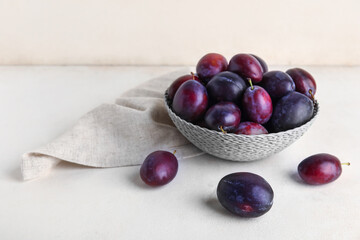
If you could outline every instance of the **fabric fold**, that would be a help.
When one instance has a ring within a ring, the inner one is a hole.
[[[151,80],[137,87],[126,92],[116,100],[115,104],[103,104],[83,116],[72,128],[50,143],[36,150],[23,154],[21,167],[24,180],[26,180],[44,176],[61,161],[66,161],[87,166],[98,167],[121,167],[141,164],[147,155],[153,151],[158,150],[177,151],[177,156],[186,159],[203,153],[194,146],[176,129],[167,113],[163,97],[165,90],[177,77],[190,73],[189,69],[182,70],[170,73]]]

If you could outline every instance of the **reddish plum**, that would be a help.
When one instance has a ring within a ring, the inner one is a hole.
[[[328,183],[334,181],[341,175],[342,171],[341,163],[338,158],[332,155],[324,153],[316,154],[309,157],[303,160],[298,166],[298,172],[301,178],[307,183],[313,185],[319,185]],[[344,163],[348,165],[350,163]]]
[[[288,74],[281,71],[271,71],[264,74],[260,85],[268,92],[272,99],[277,99],[282,97],[295,90],[295,84],[291,77]]]
[[[290,129],[298,127],[310,120],[313,115],[314,108],[314,104],[309,98],[302,94],[297,92],[291,92],[280,99],[275,105],[273,115],[270,122],[272,130],[276,132],[284,131]]]
[[[178,163],[177,159],[174,154],[166,151],[155,151],[147,156],[142,165],[140,169],[140,175],[143,181],[147,184],[151,186],[159,186],[164,185],[168,183],[173,180],[177,173],[178,169]]]
[[[229,71],[239,74],[241,76],[246,79],[251,79],[253,83],[258,83],[262,80],[263,70],[261,65],[257,59],[251,55],[249,54],[238,54],[234,56],[233,56],[229,63],[228,70]]]
[[[202,81],[206,84],[212,77],[221,72],[226,70],[228,65],[228,63],[225,57],[220,54],[214,53],[209,53],[207,54],[201,58],[197,64],[196,69],[198,75]]]
[[[252,56],[256,58],[259,62],[262,68],[263,72],[264,73],[268,72],[268,66],[265,61],[261,58],[253,54],[249,54]]]
[[[206,125],[210,128],[214,130],[220,131],[222,130],[230,132],[236,129],[240,123],[241,117],[241,112],[240,110],[234,103],[230,102],[221,102],[213,106],[207,111],[205,115],[205,119]]]
[[[236,103],[240,102],[242,96],[244,91],[245,91],[246,85],[245,81],[238,75],[231,72],[225,71],[216,75],[210,80],[206,86],[210,101],[213,103],[215,103],[223,101],[227,101]]]
[[[192,73],[193,74],[184,75],[178,78],[172,83],[168,89],[168,98],[171,102],[172,101],[174,97],[176,92],[181,85],[185,82],[189,80],[195,80],[199,81],[199,78]]]
[[[246,172],[236,172],[228,175],[222,178],[219,183],[217,189],[217,195],[218,199],[222,206],[230,212],[238,216],[243,217],[249,218],[258,217],[264,214],[269,211],[273,204],[274,193],[269,183],[265,179],[258,175],[252,173]]]
[[[206,89],[202,84],[197,81],[193,80],[189,80],[182,84],[177,91],[174,97],[172,105],[173,111],[180,117],[185,120],[190,122],[194,122],[198,120],[203,116],[206,111],[208,104],[208,97]]]
[[[246,89],[242,101],[242,108],[245,112],[247,117],[250,121],[262,124],[266,123],[270,118],[272,114],[273,109],[272,102],[270,95],[266,91],[266,90],[259,86],[252,86],[251,81],[250,82],[251,86]]]
[[[268,134],[268,131],[260,124],[252,122],[241,122],[234,132],[236,134],[252,135],[267,134]]]
[[[312,75],[303,69],[299,68],[293,68],[286,71],[286,73],[290,75],[292,78],[296,86],[296,91],[306,95],[307,96],[312,100],[316,92],[316,83]]]

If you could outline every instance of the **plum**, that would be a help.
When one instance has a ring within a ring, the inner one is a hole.
[[[251,135],[268,134],[268,132],[265,127],[264,127],[260,124],[252,122],[241,122],[237,128],[235,129],[234,133],[237,134]]]
[[[239,103],[244,92],[247,86],[244,80],[238,75],[234,73],[228,71],[224,71],[216,75],[210,80],[206,86],[210,101],[213,103],[224,101],[234,102],[235,103]]]
[[[321,154],[316,154],[309,157],[303,160],[298,166],[298,171],[299,175],[307,184],[314,185],[319,185],[328,183],[334,181],[341,175],[342,171],[341,163],[338,158],[332,155],[324,153],[319,153]],[[344,163],[342,164],[350,165],[350,163]]]
[[[208,104],[208,97],[206,89],[202,84],[195,80],[189,80],[182,84],[177,91],[175,95],[173,100],[172,107],[173,111],[181,118],[187,121],[191,122],[195,122],[201,118],[205,114]]]
[[[151,186],[159,186],[164,185],[168,183],[174,179],[177,173],[178,169],[178,163],[177,159],[174,154],[166,151],[155,151],[147,156],[142,165],[140,169],[140,175],[142,180],[147,184]]]
[[[228,63],[225,57],[220,54],[214,53],[208,53],[199,60],[196,67],[196,71],[201,80],[206,84],[207,84],[210,79],[217,74],[221,72],[226,70],[228,66]]]
[[[270,123],[272,130],[276,132],[284,131],[298,127],[310,120],[313,115],[314,109],[314,103],[307,97],[303,94],[296,92],[291,92],[283,97],[276,103]]]
[[[262,124],[266,123],[270,118],[272,114],[273,109],[272,102],[270,95],[266,91],[265,89],[259,86],[254,86],[252,85],[246,89],[243,96],[242,103],[242,108],[246,114],[247,117],[250,121]],[[251,80],[250,83],[251,85]]]
[[[263,72],[262,66],[256,58],[249,54],[238,54],[234,56],[233,56],[229,63],[228,70],[229,71],[239,74],[241,76],[246,79],[251,79],[253,83],[258,83],[262,80]]]
[[[269,71],[263,75],[263,78],[260,84],[264,89],[268,92],[272,99],[278,99],[282,97],[295,90],[295,84],[291,77],[288,74],[281,71]]]
[[[264,214],[269,211],[273,204],[274,193],[269,183],[265,179],[258,175],[252,173],[246,172],[237,172],[224,176],[220,181],[217,188],[217,195],[218,199],[222,206],[230,212],[238,216],[243,217],[249,218],[258,217]]]
[[[181,85],[185,82],[189,80],[196,80],[200,82],[198,77],[191,73],[192,74],[184,75],[178,78],[172,83],[168,89],[168,98],[171,102],[172,101],[174,97],[176,92]]]
[[[256,55],[252,54],[249,54],[252,56],[256,58],[259,62],[262,68],[263,72],[263,74],[267,72],[268,72],[268,66],[264,60]]]
[[[311,99],[314,99],[314,96],[316,92],[316,83],[312,75],[303,69],[299,68],[293,68],[286,71],[286,73],[290,75],[294,82],[296,86],[296,91],[306,95],[307,96]]]
[[[220,102],[213,106],[206,112],[205,117],[205,121],[207,126],[211,129],[219,131],[225,130],[224,131],[230,132],[236,129],[240,123],[241,117],[241,110],[234,103],[230,102]]]

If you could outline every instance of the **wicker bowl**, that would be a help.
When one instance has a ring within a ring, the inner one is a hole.
[[[250,161],[262,159],[281,151],[297,140],[307,131],[314,121],[319,111],[319,106],[316,101],[314,105],[314,113],[311,119],[306,123],[299,127],[282,132],[258,135],[238,135],[230,133],[224,134],[224,133],[212,130],[195,125],[182,119],[174,113],[170,107],[166,91],[165,93],[165,102],[166,108],[170,117],[177,128],[190,142],[203,151],[209,154],[223,159],[235,161]]]

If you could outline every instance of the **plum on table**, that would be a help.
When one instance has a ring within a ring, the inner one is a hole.
[[[350,165],[350,163],[341,163],[338,158],[332,155],[324,153],[319,153],[321,154],[316,154],[309,157],[303,160],[298,166],[298,171],[299,175],[307,184],[314,185],[319,185],[329,183],[334,181],[341,175],[342,171],[342,165]]]
[[[274,194],[272,189],[269,183],[265,179],[258,175],[252,173],[246,172],[238,172],[227,175],[221,179],[218,185],[217,190],[217,195],[218,199],[222,206],[230,212],[238,216],[243,217],[249,218],[258,217],[264,214],[269,211],[273,204],[273,200]]]
[[[178,161],[174,154],[166,151],[155,151],[148,155],[144,161],[140,169],[140,174],[141,178],[147,185],[154,186],[159,186],[164,185],[168,183],[174,179],[177,173],[178,169]]]

